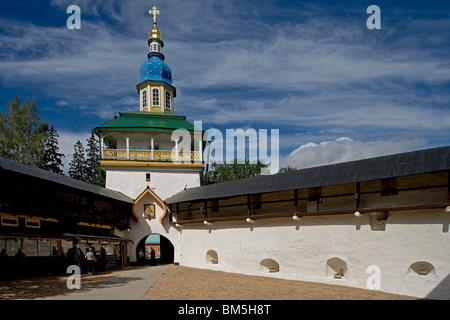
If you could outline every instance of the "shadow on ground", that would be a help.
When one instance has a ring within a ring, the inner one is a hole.
[[[96,288],[109,288],[128,284],[133,281],[141,280],[141,278],[131,277],[116,277],[126,268],[104,272],[93,275],[81,275],[81,290],[74,289],[72,290],[67,288],[67,280],[70,275],[41,277],[9,280],[0,281],[0,300],[37,300],[56,299],[60,296],[73,293],[76,291],[86,292]],[[135,268],[146,268],[144,267],[132,267]]]

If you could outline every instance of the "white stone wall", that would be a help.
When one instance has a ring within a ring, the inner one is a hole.
[[[179,168],[174,167],[167,169],[152,168],[132,167],[108,167],[106,173],[106,188],[119,191],[135,200],[149,185],[153,192],[155,192],[159,198],[163,200],[181,191],[186,187],[189,188],[200,186],[200,174],[199,169]],[[171,228],[168,216],[161,226],[159,219],[163,212],[161,207],[155,200],[146,196],[134,210],[140,215],[139,222],[135,222],[133,218],[130,221],[130,231],[116,231],[117,235],[124,237],[133,241],[128,248],[130,262],[136,262],[136,247],[143,238],[151,234],[157,233],[167,238],[174,246],[174,257],[175,261],[179,261],[180,254],[178,250],[179,236],[179,231],[172,227]],[[143,219],[143,203],[156,203],[156,218],[150,221]],[[147,183],[146,178],[147,172],[151,175],[149,184]]]
[[[139,221],[136,222],[132,217],[130,227],[130,231],[124,231],[119,234],[117,234],[133,241],[128,246],[130,262],[137,262],[136,251],[136,247],[142,239],[151,234],[159,234],[169,239],[174,247],[174,257],[175,261],[179,260],[179,234],[178,230],[172,227],[168,218],[163,221],[163,224],[160,223],[160,219],[164,212],[164,211],[160,204],[154,197],[147,193],[134,207],[134,212],[138,217]],[[155,204],[155,219],[147,220],[149,219],[144,219],[144,204]]]
[[[146,173],[150,173],[151,176],[149,186],[163,200],[179,192],[185,188],[190,188],[200,186],[200,174],[199,169],[195,169],[191,170],[180,166],[179,168],[175,167],[168,169],[160,169],[152,167],[147,168],[143,167],[129,167],[107,168],[106,179],[106,188],[118,191],[134,199],[135,199],[144,191],[147,186],[146,177]]]
[[[298,222],[288,218],[278,219],[257,220],[253,223],[248,223],[244,220],[232,222],[217,222],[210,226],[198,224],[184,225],[180,234],[180,264],[185,266],[218,270],[254,275],[261,275],[289,279],[320,282],[366,288],[369,275],[366,268],[373,265],[380,267],[380,279],[381,291],[421,297],[442,298],[450,299],[450,238],[448,230],[450,215],[440,208],[426,211],[406,212],[396,212],[389,216],[385,231],[373,231],[369,223],[369,214],[363,214],[360,218],[350,214],[336,216],[304,217]],[[334,279],[335,272],[327,264],[327,260],[337,257],[346,263],[347,270],[341,279]],[[412,264],[420,261],[425,261],[433,265],[435,270],[427,275],[419,275],[409,269]],[[279,264],[279,272],[271,273],[260,263],[266,259],[273,259]],[[214,250],[218,257],[218,264],[211,264],[207,256],[209,250]]]
[[[353,214],[302,217],[299,222],[290,218],[256,219],[254,223],[247,223],[244,217],[240,221],[215,222],[211,225],[197,224],[184,224],[181,228],[171,226],[167,218],[161,225],[159,219],[163,209],[157,207],[157,219],[149,221],[141,219],[139,223],[132,222],[130,232],[120,233],[135,242],[130,248],[130,261],[135,261],[135,247],[142,238],[152,233],[158,233],[169,239],[175,247],[174,261],[186,266],[246,274],[342,285],[368,289],[368,281],[373,275],[368,273],[369,266],[376,266],[380,271],[380,291],[430,298],[450,299],[450,237],[449,233],[450,213],[445,212],[445,208],[409,211],[393,211],[385,222],[377,222],[376,214],[365,213],[358,217]],[[153,170],[146,171],[122,168],[108,172],[106,186],[135,198],[146,188],[145,173],[151,172],[151,187],[155,187],[156,194],[164,199],[183,189],[200,185],[198,172]],[[406,182],[413,181],[416,186],[442,185],[438,188],[402,191],[393,196],[381,196],[379,192],[361,195],[361,207],[397,206],[447,202],[447,176],[438,174],[429,176],[399,179],[399,186],[408,189]],[[300,210],[337,210],[355,208],[354,184],[323,188],[323,202],[301,200]],[[293,202],[272,203],[255,210],[254,214],[293,212]],[[226,213],[230,216],[246,215],[246,207],[229,207],[209,216]],[[262,201],[292,198],[293,191],[262,195]],[[432,266],[433,270],[426,275],[417,275],[417,264]],[[367,182],[363,187],[375,190],[379,190],[379,182]],[[238,198],[232,198],[224,202],[219,201],[219,205],[243,202]],[[344,274],[340,280],[333,277],[341,268]],[[329,194],[349,194],[349,196],[325,198]],[[150,198],[141,200],[140,205],[155,200]],[[268,272],[272,266],[276,269],[275,273]],[[143,207],[136,210],[143,215]]]

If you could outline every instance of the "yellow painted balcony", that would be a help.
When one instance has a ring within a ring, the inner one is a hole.
[[[186,161],[187,160],[193,160],[201,161],[202,157],[200,152],[178,152],[178,158],[177,156],[177,152],[170,150],[137,150],[115,149],[105,149],[103,152],[102,159],[119,160],[141,160],[150,161],[154,160],[159,161],[163,160],[167,161],[182,160]]]

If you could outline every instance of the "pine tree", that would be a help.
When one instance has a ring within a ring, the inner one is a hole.
[[[104,171],[100,166],[100,162],[99,147],[98,142],[95,138],[93,132],[88,140],[87,138],[86,161],[86,174],[87,172],[86,182],[100,186],[105,187],[105,175]]]
[[[77,179],[82,181],[86,181],[86,169],[85,150],[83,144],[78,139],[74,146],[74,152],[72,160],[71,160],[69,166],[70,164],[69,174],[71,178]]]
[[[93,183],[97,174],[97,168],[99,165],[99,150],[94,134],[91,134],[91,138],[87,139],[86,160],[86,172],[87,176],[86,178],[86,182]]]
[[[6,107],[6,111],[0,112],[0,156],[4,157],[27,164],[37,166],[41,164],[44,153],[48,129],[48,123],[41,120],[41,115],[36,106],[36,102],[26,100],[21,105],[18,94]]]
[[[59,136],[57,132],[52,125],[50,130],[48,132],[48,136],[46,144],[42,162],[40,168],[56,173],[63,175],[64,173],[62,169],[63,165],[61,158],[66,156],[63,154],[58,152],[59,150],[59,145],[58,140]]]
[[[101,187],[105,187],[106,183],[106,173],[104,169],[99,166],[98,168],[97,166],[97,173],[95,178],[93,182],[92,183],[96,185]]]

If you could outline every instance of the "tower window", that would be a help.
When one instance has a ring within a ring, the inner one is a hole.
[[[142,95],[142,103],[143,109],[146,109],[147,107],[147,90],[143,90]]]
[[[164,98],[166,98],[165,103],[165,108],[170,110],[171,108],[171,95],[169,91],[166,91],[165,94],[166,97]]]
[[[155,89],[152,90],[153,102],[152,106],[159,106],[159,90],[155,88]]]
[[[150,51],[153,52],[161,52],[161,45],[159,43],[153,42],[150,46]]]

